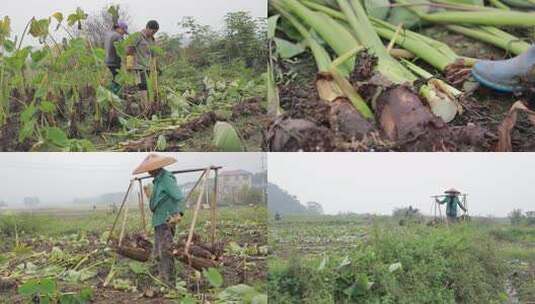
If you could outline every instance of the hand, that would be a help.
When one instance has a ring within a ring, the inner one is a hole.
[[[129,54],[126,58],[126,69],[129,70],[129,71],[134,69],[134,64],[135,60],[134,56],[130,55]]]
[[[180,222],[182,217],[183,216],[179,213],[178,213],[171,216],[167,219],[167,223],[170,225],[174,225]]]

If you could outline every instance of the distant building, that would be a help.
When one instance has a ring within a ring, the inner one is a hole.
[[[230,170],[228,171],[221,171],[218,175],[218,200],[220,204],[222,199],[224,199],[235,201],[238,197],[241,190],[245,188],[260,188],[262,183],[257,183],[252,173],[244,170]],[[189,182],[187,183],[181,184],[184,194],[187,195],[193,188],[197,182]],[[211,196],[214,183],[214,179],[210,178],[207,184],[209,197]],[[193,200],[187,201],[188,207],[195,203]]]
[[[247,171],[243,170],[234,170],[232,171],[224,171],[219,174],[218,181],[218,191],[220,195],[236,193],[245,187],[249,188],[253,187],[253,174]]]

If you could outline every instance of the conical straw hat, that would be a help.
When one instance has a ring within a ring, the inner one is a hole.
[[[178,161],[174,158],[169,156],[164,156],[156,154],[149,154],[138,167],[134,170],[132,174],[134,175],[151,171],[176,163]]]
[[[460,192],[454,188],[451,188],[445,191],[444,192],[446,193],[450,193],[459,194]]]

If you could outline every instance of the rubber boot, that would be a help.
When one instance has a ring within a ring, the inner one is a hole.
[[[115,82],[112,82],[110,88],[111,86],[111,92],[118,96],[120,95],[121,91],[121,85]]]
[[[535,46],[532,46],[525,52],[511,59],[494,61],[486,60],[477,61],[472,70],[472,74],[476,80],[486,87],[502,92],[511,92],[516,93],[524,91],[526,88],[526,83],[534,81],[535,73]]]

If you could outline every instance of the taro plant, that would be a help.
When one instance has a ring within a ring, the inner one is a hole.
[[[18,288],[18,293],[28,300],[38,303],[57,303],[61,304],[66,303],[77,303],[82,304],[90,302],[93,295],[93,292],[91,288],[84,288],[79,292],[63,292],[59,291],[56,281],[50,278],[45,278],[41,279],[32,279],[27,281]]]

